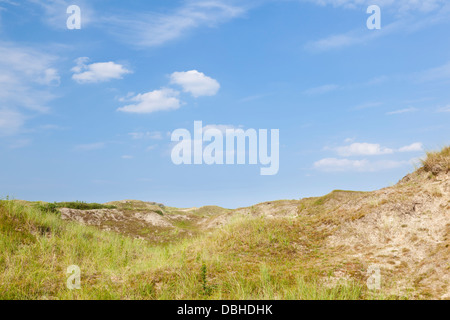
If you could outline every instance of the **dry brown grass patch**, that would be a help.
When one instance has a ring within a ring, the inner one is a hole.
[[[450,146],[444,148],[440,151],[427,152],[427,158],[424,160],[422,160],[423,168],[426,172],[430,172],[435,175],[439,174],[441,172],[450,172]]]

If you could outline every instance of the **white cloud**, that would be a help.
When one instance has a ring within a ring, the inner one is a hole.
[[[321,171],[328,172],[373,172],[404,167],[408,165],[416,166],[417,162],[417,158],[410,159],[409,161],[401,160],[394,160],[386,159],[388,155],[392,155],[400,153],[406,153],[419,152],[423,153],[423,143],[417,142],[396,149],[384,147],[379,144],[373,143],[355,143],[353,138],[348,138],[344,141],[350,145],[338,147],[325,147],[324,151],[335,151],[341,158],[331,157],[322,159],[314,163],[314,168]],[[381,160],[373,161],[368,159],[368,157],[377,156],[384,156]],[[364,156],[364,159],[352,159],[349,157],[356,157],[358,156]]]
[[[399,149],[398,151],[401,152],[419,152],[423,151],[423,144],[419,142],[417,142],[407,146],[405,146]]]
[[[89,64],[90,65],[86,64],[89,59],[85,57],[81,57],[76,60],[77,64],[72,70],[75,74],[71,77],[79,83],[91,83],[106,82],[115,79],[122,79],[123,75],[131,73],[131,71],[126,69],[125,67],[119,64],[112,62],[105,62]]]
[[[190,92],[194,97],[207,96],[211,96],[216,95],[220,88],[220,85],[217,80],[214,79],[207,76],[203,73],[196,70],[192,70],[185,72],[175,72],[170,76],[171,84],[176,84],[182,87],[184,92]]]
[[[392,169],[414,164],[414,160],[406,161],[385,160],[373,161],[365,159],[357,159],[357,160],[345,158],[325,158],[314,163],[314,168],[321,171],[330,172],[345,172],[349,171],[362,172],[374,172],[384,170]],[[388,148],[382,147],[378,144],[360,143],[354,143],[348,146],[341,147],[334,149],[341,157],[359,156],[372,156],[393,154],[397,152],[405,153],[408,152],[423,152],[423,143],[417,142],[410,145],[402,147],[396,150]]]
[[[329,85],[325,85],[309,89],[304,91],[303,94],[310,95],[318,95],[323,94],[337,90],[339,87],[338,85],[332,84],[327,84]]]
[[[337,153],[342,156],[346,156],[373,155],[382,155],[395,153],[393,149],[383,147],[379,144],[361,143],[353,143],[352,145],[346,146],[336,148]]]
[[[120,158],[127,160],[129,160],[134,159],[134,156],[128,155],[124,155]]]
[[[200,27],[213,27],[221,23],[226,22],[243,14],[246,10],[242,7],[235,6],[226,1],[220,0],[204,0],[202,1],[189,1],[184,5],[173,12],[164,14],[152,12],[147,12],[138,14],[134,13],[128,15],[122,12],[121,16],[113,16],[103,19],[102,22],[108,30],[115,34],[125,41],[137,46],[152,47],[161,45],[186,35],[190,31]]]
[[[418,109],[413,107],[409,107],[411,108],[408,108],[392,111],[385,114],[390,115],[395,115],[407,113],[410,113],[418,111]]]
[[[379,144],[363,143],[353,143],[347,146],[338,147],[334,149],[338,155],[345,157],[356,156],[372,156],[393,154],[397,152],[414,152],[423,151],[423,145],[421,142],[417,142],[410,145],[402,147],[398,149],[394,149],[383,147]],[[351,140],[346,140],[346,142],[351,142]]]
[[[152,91],[147,93],[136,95],[129,100],[137,103],[131,104],[118,109],[118,111],[126,112],[131,113],[150,113],[158,111],[175,110],[181,106],[181,102],[178,98],[179,92],[172,89],[166,88],[161,89]]]
[[[346,172],[350,171],[363,172],[374,172],[386,170],[393,169],[410,165],[410,162],[406,161],[397,161],[385,160],[372,162],[365,159],[363,160],[337,159],[338,158],[328,158],[317,161],[314,164],[315,169],[326,172]]]
[[[133,103],[118,109],[118,111],[133,113],[150,113],[158,111],[173,110],[179,109],[182,103],[178,98],[180,93],[179,91],[169,88],[162,88],[162,89],[136,95],[133,94],[129,94],[125,97],[118,100],[121,101],[128,101]],[[211,96],[216,94],[220,88],[220,84],[215,80],[196,70],[193,70],[185,72],[174,72],[170,77],[170,83],[180,85],[183,89],[183,91],[191,93],[194,97],[207,96]],[[139,133],[133,133],[134,138],[144,137]]]

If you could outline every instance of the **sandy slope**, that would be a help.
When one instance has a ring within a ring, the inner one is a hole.
[[[450,299],[450,173],[442,171],[432,174],[421,169],[401,179],[397,185],[372,192],[359,192],[335,191],[323,197],[262,203],[251,207],[233,210],[211,207],[184,209],[168,208],[158,204],[131,200],[109,203],[118,205],[118,209],[110,209],[83,211],[68,209],[61,209],[62,218],[102,228],[157,242],[165,242],[208,232],[223,226],[235,216],[262,217],[269,219],[296,219],[307,216],[315,226],[316,230],[326,235],[326,240],[320,249],[329,259],[327,263],[335,266],[333,276],[325,280],[329,282],[358,278],[363,279],[367,278],[366,270],[372,265],[379,265],[382,275],[382,284],[388,294],[418,298],[427,298]],[[347,266],[339,269],[340,265]]]

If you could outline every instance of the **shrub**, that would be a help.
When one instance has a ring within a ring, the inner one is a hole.
[[[81,210],[85,210],[106,209],[116,209],[116,206],[99,204],[97,203],[89,203],[78,201],[74,201],[76,202],[63,202],[47,203],[39,206],[41,210],[47,211],[49,212],[56,213],[58,212],[57,208],[65,208]]]

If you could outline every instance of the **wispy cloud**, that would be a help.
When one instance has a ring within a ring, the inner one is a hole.
[[[409,107],[411,108],[406,108],[393,111],[385,113],[388,115],[396,115],[408,113],[412,113],[418,111],[418,109],[413,107]]]
[[[346,157],[355,156],[373,156],[386,155],[393,154],[397,152],[412,152],[423,151],[423,144],[419,142],[416,142],[410,145],[401,147],[397,149],[385,147],[381,146],[381,144],[373,143],[360,143],[356,142],[349,145],[335,148],[330,148],[328,147],[324,150],[334,150],[340,156]],[[345,139],[349,142],[352,142],[352,139]]]
[[[2,16],[1,15],[3,11],[8,11],[8,7],[11,6],[19,6],[19,3],[9,0],[0,0],[0,24]],[[0,26],[0,31],[1,29],[1,25]]]
[[[438,108],[437,111],[439,113],[445,113],[450,112],[450,105],[447,106]]]
[[[46,87],[59,85],[60,78],[56,69],[51,66],[56,62],[57,57],[45,54],[35,49],[25,47],[21,47],[14,44],[0,42],[0,98],[3,105],[19,105],[31,110],[35,110],[43,112],[48,110],[46,103],[53,97],[48,91]]]
[[[379,155],[390,154],[394,153],[394,150],[389,148],[383,147],[379,144],[361,143],[353,143],[353,144],[346,146],[336,148],[337,153],[342,156],[350,156],[369,155],[373,156],[374,155]]]
[[[384,103],[378,102],[368,102],[366,103],[360,104],[353,108],[355,110],[363,110],[377,107],[382,105]]]
[[[19,5],[17,2],[9,0],[0,0],[0,4],[7,4],[17,6]]]
[[[267,93],[263,94],[251,95],[243,98],[239,100],[240,103],[244,103],[258,100],[262,99],[272,94],[270,93]]]
[[[437,10],[441,8],[446,4],[445,0],[379,0],[375,3],[382,7],[395,11],[399,13],[404,13],[414,11],[427,12],[431,12]],[[330,5],[337,7],[342,7],[351,9],[355,9],[368,6],[374,4],[374,0],[301,0],[307,2],[314,3],[321,6]]]
[[[9,148],[14,149],[18,149],[23,148],[28,146],[32,143],[32,139],[27,138],[23,139],[14,140],[9,144]]]
[[[99,143],[81,144],[74,147],[74,151],[92,151],[102,149],[107,145],[103,142],[97,142]]]
[[[326,85],[325,85],[308,89],[304,91],[303,90],[303,94],[308,95],[319,95],[328,93],[336,90],[340,88],[340,86],[335,84],[328,84]]]
[[[11,6],[19,6],[19,3],[15,2],[16,1],[6,0],[0,0],[0,24],[2,16],[1,15],[3,11],[8,11],[8,7]],[[0,26],[1,29],[1,24]]]
[[[417,142],[397,149],[383,147],[379,144],[363,143],[353,143],[350,145],[336,148],[332,148],[337,154],[344,158],[336,158],[334,157],[322,159],[314,163],[314,168],[321,171],[328,172],[345,172],[349,171],[362,172],[373,172],[397,168],[412,164],[412,161],[401,161],[385,159],[376,161],[368,160],[367,157],[387,155],[391,155],[395,153],[402,153],[423,152],[423,143]],[[355,157],[364,155],[365,159],[349,159],[349,157]],[[350,142],[354,139],[347,139],[346,141]],[[325,148],[326,150],[330,150],[330,148]]]
[[[66,11],[69,6],[74,4],[74,1],[70,0],[27,0],[28,4],[33,4],[38,6],[43,12],[42,17],[42,21],[49,26],[56,29],[66,29],[67,25],[66,24],[68,16],[66,13]],[[99,19],[93,19],[95,14],[90,4],[90,1],[84,0],[77,0],[76,3],[81,9],[82,17],[82,28],[84,28],[92,22],[94,22]]]
[[[374,34],[368,34],[361,37],[361,34],[357,34],[356,32],[348,32],[350,33],[332,35],[322,39],[314,41],[308,42],[305,46],[306,49],[310,51],[314,51],[318,52],[325,51],[337,48],[340,48],[366,42],[374,36]]]
[[[450,78],[450,62],[449,62],[437,67],[431,68],[427,70],[420,72],[412,74],[411,78],[412,77],[415,80],[420,83],[423,82],[438,81],[443,80],[449,80]]]
[[[342,33],[328,36],[321,39],[309,42],[305,45],[305,49],[312,52],[320,52],[348,47],[355,45],[359,45],[368,43],[378,38],[397,33],[412,33],[432,25],[448,21],[450,14],[450,5],[445,0],[427,0],[423,1],[411,0],[383,0],[375,3],[388,11],[382,11],[393,14],[397,18],[395,22],[383,25],[381,29],[372,31],[357,29]],[[373,1],[357,0],[303,0],[320,5],[331,5],[335,7],[339,7],[355,9],[362,9],[374,4]]]
[[[2,135],[11,135],[19,133],[21,128],[25,125],[26,119],[36,113],[44,113],[49,111],[48,103],[55,98],[52,88],[58,86],[60,82],[60,78],[57,70],[54,65],[59,58],[44,53],[36,49],[20,46],[13,43],[0,42],[0,109],[2,113],[2,122],[0,129]]]
[[[386,170],[393,169],[406,166],[412,164],[408,161],[396,161],[390,160],[370,161],[365,159],[363,160],[337,159],[338,158],[325,158],[314,163],[314,168],[321,171],[328,172],[346,172],[350,171],[363,172],[374,172]]]
[[[387,35],[395,32],[402,29],[401,28],[408,23],[402,21],[398,21],[393,23],[383,26],[381,30],[376,30],[372,31],[366,30],[354,30],[344,33],[331,35],[321,39],[309,42],[305,45],[305,49],[312,52],[321,52],[335,49],[339,49],[355,45],[368,43],[376,39]]]
[[[124,13],[120,16],[111,16],[102,20],[102,22],[110,31],[121,39],[136,46],[147,47],[153,47],[160,46],[186,35],[193,30],[202,27],[213,27],[242,15],[247,10],[242,6],[232,5],[230,1],[216,0],[205,0],[203,1],[188,1],[182,6],[170,13],[163,14],[154,12],[146,12],[138,14],[134,13],[128,15]]]
[[[128,134],[135,140],[147,139],[154,140],[159,140],[163,139],[163,136],[161,132],[157,131],[149,132],[151,131],[148,131],[144,132],[133,132]]]
[[[5,136],[10,136],[19,133],[24,124],[26,120],[25,116],[21,113],[11,110],[5,108],[1,109],[0,107],[0,137]]]

